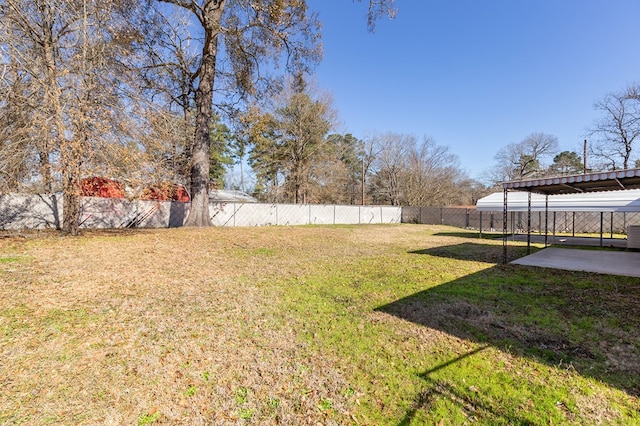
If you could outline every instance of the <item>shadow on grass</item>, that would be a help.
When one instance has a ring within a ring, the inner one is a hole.
[[[483,232],[481,236],[478,231],[468,231],[464,232],[442,232],[434,233],[433,235],[437,236],[456,237],[470,239],[487,239],[489,240],[502,239],[503,235],[502,233],[487,232]],[[508,237],[511,239],[511,236]]]
[[[442,369],[475,355],[487,349],[489,345],[484,345],[448,361],[438,365],[431,369],[419,374],[419,377],[426,381],[429,385],[425,391],[416,396],[412,406],[408,411],[404,418],[398,423],[398,426],[408,426],[412,424],[418,410],[431,406],[437,398],[443,397],[456,402],[466,408],[466,411],[478,414],[482,414],[489,418],[499,418],[507,424],[513,424],[528,425],[532,423],[526,419],[504,412],[500,409],[478,400],[478,399],[459,391],[456,387],[443,381],[432,378],[431,375]]]
[[[586,273],[569,272],[512,265],[499,265],[414,294],[379,307],[376,310],[464,339],[538,361],[554,367],[562,365],[573,369],[579,374],[605,382],[634,396],[640,396],[640,335],[636,332],[640,327],[640,284],[637,279]],[[502,254],[502,247],[470,243],[420,250],[411,253],[467,260],[496,261]],[[456,390],[448,385],[434,382],[430,376],[435,370],[431,369],[419,375],[431,385],[425,394],[416,396],[414,405],[401,424],[409,424],[417,409],[429,404],[429,400],[439,395],[447,397],[463,405],[472,404],[476,412],[492,409],[477,401],[467,401],[468,396],[456,394]],[[508,422],[527,423],[524,419],[510,418],[507,414],[492,412],[493,416],[497,416]],[[435,368],[443,368],[460,360],[455,359]]]
[[[460,260],[477,261],[492,263],[502,263],[503,257],[503,247],[500,245],[493,245],[478,243],[463,243],[455,245],[444,246],[427,249],[411,251],[410,253],[414,254],[429,255]],[[507,250],[508,262],[526,256],[526,246],[516,246],[510,245]],[[532,247],[531,252],[533,253],[539,249]]]

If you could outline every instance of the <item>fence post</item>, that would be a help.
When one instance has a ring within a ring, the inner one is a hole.
[[[542,235],[542,213],[540,210],[538,216],[538,221],[539,235]]]
[[[528,202],[527,223],[527,254],[528,256],[531,252],[531,246],[530,248],[531,240],[531,191],[527,191],[528,197]]]
[[[508,259],[507,252],[507,242],[508,220],[508,191],[506,187],[503,190],[503,264],[506,264]]]
[[[572,237],[575,237],[575,219],[576,213],[574,212],[572,212]]]
[[[603,213],[605,212],[600,212],[600,247],[603,247],[603,228],[604,224],[603,221],[604,216]]]
[[[545,234],[544,243],[545,249],[548,245],[548,194],[545,194]]]
[[[614,218],[613,216],[613,212],[611,212],[610,215],[610,238],[613,239],[613,222]]]

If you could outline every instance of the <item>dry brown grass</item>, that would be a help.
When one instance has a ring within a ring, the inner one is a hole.
[[[128,424],[156,419],[158,423],[199,423],[234,424],[247,417],[256,422],[291,424],[332,424],[351,420],[344,394],[346,383],[330,361],[309,350],[296,338],[296,330],[287,326],[287,321],[273,316],[273,307],[278,305],[279,289],[268,283],[307,275],[336,257],[357,256],[392,240],[391,234],[368,228],[299,228],[221,229],[195,229],[87,232],[80,239],[43,234],[0,238],[0,252],[8,261],[0,263],[1,378],[0,417],[11,423],[85,423]],[[400,227],[396,232],[411,234]]]

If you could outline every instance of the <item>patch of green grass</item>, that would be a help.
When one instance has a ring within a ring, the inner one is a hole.
[[[255,249],[252,252],[253,255],[258,256],[263,256],[268,257],[275,256],[277,253],[275,249],[271,248],[268,248],[263,247]]]
[[[612,406],[634,404],[626,392],[640,392],[640,381],[631,374],[625,377],[609,372],[611,354],[602,353],[602,337],[613,345],[617,340],[602,322],[603,316],[611,324],[630,326],[639,322],[637,316],[628,317],[628,311],[638,311],[631,300],[639,301],[640,289],[634,279],[496,265],[502,247],[472,243],[370,257],[353,262],[342,262],[304,280],[302,284],[288,287],[286,310],[296,313],[302,338],[322,352],[330,352],[350,366],[346,377],[363,394],[357,411],[365,418],[379,424],[411,424],[436,423],[445,418],[453,424],[471,421],[494,424],[590,423],[590,407],[575,394],[594,386],[593,377],[621,390],[611,402]],[[606,412],[607,420],[624,423],[629,420],[628,410]],[[630,358],[639,354],[637,346],[634,353],[625,355],[628,368],[639,372],[640,366]],[[613,296],[610,306],[600,295],[605,292]],[[606,385],[599,384],[600,391],[611,395]],[[624,283],[624,294],[620,294],[620,283]]]
[[[246,420],[250,420],[253,416],[254,414],[254,409],[245,407],[241,407],[238,412],[240,419]]]
[[[274,410],[279,408],[281,402],[279,398],[275,397],[269,397],[269,398],[267,401],[267,405],[270,409]]]
[[[332,400],[328,398],[322,397],[324,398],[321,398],[318,404],[318,409],[322,411],[333,410],[334,408],[334,404]]]
[[[198,389],[196,386],[190,385],[185,392],[185,394],[187,397],[191,397],[195,395],[197,393]]]
[[[142,413],[138,418],[138,426],[148,425],[154,423],[160,419],[162,413],[156,412],[152,414]]]
[[[235,399],[237,404],[243,404],[247,402],[248,400],[248,389],[245,387],[240,387],[236,389],[235,395]]]

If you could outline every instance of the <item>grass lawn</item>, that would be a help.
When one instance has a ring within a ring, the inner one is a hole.
[[[180,229],[87,232],[77,239],[48,234],[0,237],[0,424],[253,424],[314,425],[607,424],[640,424],[640,284],[639,279],[501,265],[502,240],[478,239],[476,234],[447,226],[398,225]],[[525,248],[510,242],[510,257],[523,256]]]

